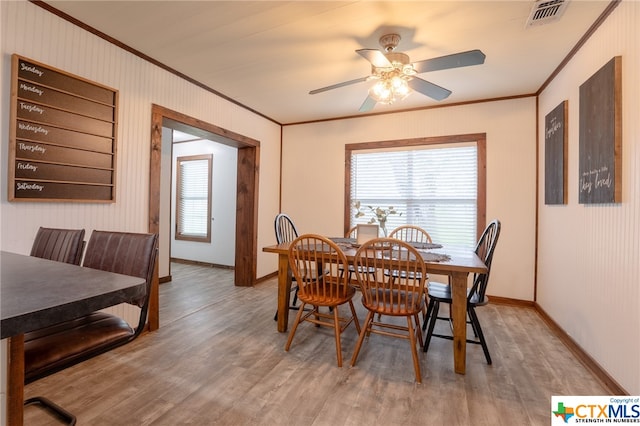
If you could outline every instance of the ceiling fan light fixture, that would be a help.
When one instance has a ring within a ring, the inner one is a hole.
[[[389,103],[392,96],[391,88],[385,80],[379,80],[373,85],[369,91],[370,96],[380,103],[385,103],[385,104]]]
[[[389,74],[384,76],[373,85],[369,91],[369,95],[379,103],[386,104],[392,104],[397,101],[405,98],[411,93],[407,80],[400,75],[396,74]]]
[[[402,72],[404,75],[411,76],[417,74],[417,73],[412,64],[404,64],[402,68]]]
[[[408,90],[408,85],[405,79],[399,76],[393,76],[391,80],[391,85],[393,89],[396,93],[407,92]]]
[[[356,53],[368,61],[371,66],[371,74],[367,76],[324,87],[310,91],[309,94],[315,94],[365,81],[372,82],[365,100],[360,107],[359,112],[369,112],[377,103],[392,104],[405,98],[414,91],[438,101],[445,99],[450,95],[452,91],[417,76],[422,73],[483,64],[485,60],[485,54],[478,49],[412,62],[406,53],[394,51],[401,39],[400,34],[384,34],[379,40],[382,50],[366,48],[356,50]],[[551,2],[567,2],[571,0],[537,0]]]

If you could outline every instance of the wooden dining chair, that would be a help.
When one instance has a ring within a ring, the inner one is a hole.
[[[418,226],[414,225],[403,225],[396,228],[389,233],[389,238],[395,238],[406,242],[423,243],[432,243],[432,239],[428,232],[422,228]]]
[[[337,244],[325,237],[313,234],[305,234],[294,240],[289,249],[289,264],[298,284],[298,295],[301,305],[285,346],[285,350],[289,351],[299,325],[303,322],[309,322],[319,326],[331,327],[334,331],[338,366],[342,367],[341,334],[352,322],[360,333],[360,326],[352,300],[356,290],[349,285],[345,274],[339,274],[338,269],[347,266],[347,260],[344,254]],[[339,307],[345,304],[349,306],[350,315],[341,316]],[[321,306],[329,308],[329,313],[320,311]],[[312,308],[308,311],[304,310],[307,305]]]
[[[70,229],[50,228],[40,227],[37,232],[31,250],[30,255],[35,257],[62,262],[79,265],[83,254],[85,229]]]
[[[422,243],[432,243],[432,239],[428,232],[419,226],[413,225],[402,225],[392,230],[388,237],[395,238],[409,243],[413,243],[414,247]],[[426,307],[428,302],[426,298],[427,294],[425,290],[425,303],[423,313],[423,319],[426,323]],[[395,279],[400,271],[388,271],[385,273],[390,273]]]
[[[286,242],[290,242],[298,237],[298,232],[292,219],[286,214],[282,213],[276,215],[274,222],[275,235],[277,244],[281,244]],[[297,303],[298,301],[298,288],[297,283],[295,280],[295,276],[292,276],[292,286],[291,291],[293,294],[293,302],[289,297],[289,309],[294,310],[300,309]],[[278,317],[277,310],[274,316],[274,321],[277,321]]]
[[[355,366],[364,338],[372,333],[409,340],[417,383],[422,383],[417,347],[422,341],[422,337],[419,316],[423,309],[426,266],[420,253],[407,242],[391,238],[378,238],[365,243],[355,252],[354,263],[362,295],[362,302],[368,312],[352,357],[351,365]],[[406,317],[406,326],[399,324],[394,318]],[[383,273],[389,270],[400,271],[396,277]],[[377,272],[373,274],[368,272],[371,267]],[[377,313],[378,319],[374,320]]]
[[[389,238],[393,238],[409,243],[432,243],[432,240],[430,236],[423,228],[413,225],[403,225],[396,228],[389,234]],[[399,271],[392,270],[388,271],[395,279],[398,275]]]
[[[348,281],[358,289],[359,289],[359,285],[357,283],[357,279],[355,285],[352,279],[354,278],[355,268],[353,265],[349,264],[347,267],[348,275]],[[358,227],[357,225],[349,229],[349,231],[345,234],[345,238],[354,239],[354,241],[357,241],[358,233]],[[344,274],[345,269],[340,269],[340,274]],[[372,273],[376,273],[373,269],[368,272]]]
[[[494,252],[496,247],[501,227],[500,221],[494,219],[484,230],[476,246],[475,251],[479,258],[483,260],[487,268],[486,273],[475,274],[472,287],[467,292],[467,312],[468,318],[467,323],[471,325],[476,339],[467,339],[468,343],[478,344],[482,346],[487,363],[491,366],[492,362],[484,334],[475,310],[478,306],[488,305],[489,299],[486,294]],[[429,300],[427,311],[427,320],[424,324],[423,329],[429,324],[423,348],[427,353],[432,336],[452,340],[453,336],[434,333],[435,324],[437,320],[451,321],[450,316],[444,317],[438,316],[441,303],[448,304],[450,309],[452,301],[451,286],[447,283],[429,282],[427,291]]]

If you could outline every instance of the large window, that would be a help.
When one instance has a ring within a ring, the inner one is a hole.
[[[177,195],[176,210],[176,240],[184,240],[206,242],[211,242],[211,180],[212,154],[204,155],[177,157],[177,186],[176,191]]]
[[[434,242],[465,247],[474,247],[485,220],[484,135],[465,135],[465,136],[378,143],[347,145],[348,180],[349,226],[370,222],[374,215],[368,207],[388,209],[392,206],[397,213],[388,215],[386,225],[388,232],[401,224],[410,224],[422,227],[430,234]],[[353,207],[356,201],[360,202],[360,210],[365,216],[355,217],[357,210]]]

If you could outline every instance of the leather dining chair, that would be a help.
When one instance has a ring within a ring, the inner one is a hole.
[[[334,329],[337,360],[337,366],[342,367],[341,334],[352,322],[358,331],[362,331],[360,326],[352,300],[356,292],[354,288],[350,286],[345,275],[338,272],[339,267],[345,267],[348,263],[344,254],[337,244],[325,237],[313,234],[304,234],[294,240],[291,244],[289,250],[289,264],[298,284],[298,295],[301,305],[285,346],[285,350],[289,351],[299,325],[304,322],[309,322],[319,326],[325,326]],[[345,304],[349,306],[350,315],[341,316],[339,307]],[[328,313],[319,311],[322,306],[330,309]],[[308,305],[312,308],[308,311],[304,309]]]
[[[493,220],[484,230],[476,246],[475,251],[479,258],[483,260],[487,268],[486,273],[475,274],[472,287],[467,292],[467,312],[468,318],[467,323],[471,325],[476,339],[467,339],[468,343],[478,344],[482,346],[487,363],[491,365],[492,361],[480,322],[476,313],[476,308],[488,304],[489,300],[486,294],[494,252],[496,247],[501,228],[500,220]],[[428,327],[423,349],[427,353],[432,336],[452,340],[453,336],[435,333],[434,329],[437,320],[451,321],[451,317],[439,317],[440,305],[444,303],[451,306],[452,300],[451,288],[448,283],[428,282],[428,293],[429,303],[427,311],[427,318],[422,329]]]
[[[83,267],[97,269],[145,279],[145,292],[140,299],[129,301],[130,304],[139,308],[138,323],[132,327],[125,320],[113,314],[101,311],[95,312],[78,319],[66,321],[47,328],[25,333],[25,383],[32,382],[131,341],[141,334],[146,323],[153,275],[157,253],[157,234],[144,234],[93,230],[87,246]]]
[[[138,299],[127,302],[139,308],[138,323],[133,327],[125,320],[116,315],[102,311],[94,312],[83,317],[58,323],[52,326],[26,333],[24,337],[24,357],[25,385],[130,342],[141,334],[146,323],[153,277],[156,262],[158,239],[156,234],[144,234],[93,230],[89,240],[82,267],[97,269],[145,279],[145,293]],[[47,398],[37,396],[25,400],[24,405],[38,404],[73,426],[77,421],[73,415]]]
[[[426,275],[426,266],[420,253],[408,243],[397,239],[387,238],[377,238],[364,243],[353,256],[356,272],[362,295],[362,302],[368,312],[352,357],[351,366],[355,365],[365,337],[374,334],[405,339],[409,341],[413,362],[416,382],[422,382],[417,346],[422,344],[422,337],[419,316],[424,306],[424,291]],[[399,325],[393,318],[406,317],[406,326]],[[383,273],[388,270],[400,271],[396,277]],[[375,275],[369,272],[370,268],[376,269]],[[374,320],[377,313],[378,319]]]
[[[83,254],[85,229],[70,229],[50,228],[40,227],[37,232],[31,250],[30,255],[35,257],[62,262],[79,265]]]

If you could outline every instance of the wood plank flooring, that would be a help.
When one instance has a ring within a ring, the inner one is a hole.
[[[343,335],[344,368],[336,367],[334,339],[330,330],[306,324],[300,326],[289,352],[284,351],[287,334],[277,332],[273,316],[275,312],[277,284],[275,279],[251,288],[233,287],[233,271],[177,263],[172,265],[173,282],[160,285],[160,330],[143,335],[130,344],[28,385],[24,397],[39,395],[51,399],[76,415],[79,425],[328,425],[550,425],[552,395],[609,395],[610,391],[585,369],[552,333],[533,309],[492,304],[478,309],[494,363],[487,366],[480,345],[467,345],[467,375],[454,374],[451,341],[433,338],[429,353],[420,352],[423,384],[416,384],[407,341],[374,335],[364,342],[356,367],[348,366],[357,336],[352,326]],[[31,426],[60,424],[39,407],[25,407],[25,424]],[[355,303],[361,323],[366,315],[357,295]]]

